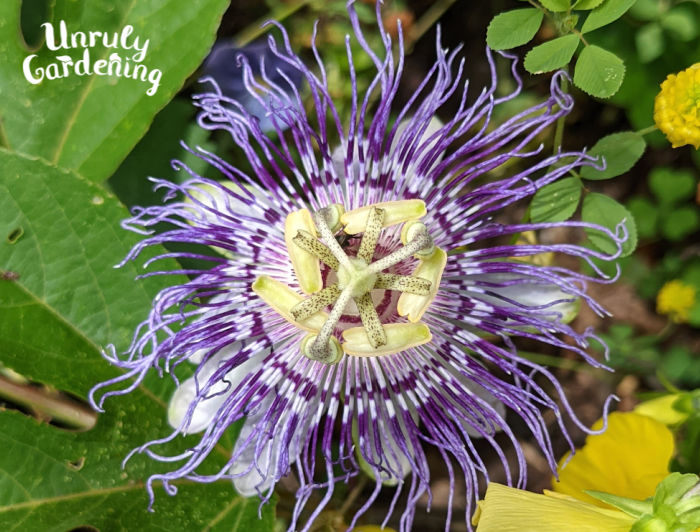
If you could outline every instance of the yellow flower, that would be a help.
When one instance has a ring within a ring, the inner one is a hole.
[[[661,314],[668,314],[672,321],[678,323],[683,323],[688,321],[690,309],[695,305],[696,290],[694,286],[685,283],[679,280],[672,280],[664,285],[659,292],[657,296],[657,312]]]
[[[472,520],[472,524],[477,526],[477,532],[604,532],[628,532],[636,519],[616,509],[602,508],[570,497],[554,493],[546,490],[544,495],[508,487],[497,483],[489,483],[484,500],[478,502],[478,508]]]
[[[688,419],[689,413],[681,412],[673,408],[673,404],[682,396],[679,392],[674,394],[669,394],[653,399],[642,402],[635,407],[634,412],[654,419],[668,426],[676,425]]]
[[[583,490],[595,490],[633,499],[642,500],[652,496],[657,486],[668,474],[668,465],[674,450],[674,441],[672,432],[663,424],[646,416],[630,412],[614,412],[608,418],[608,428],[604,433],[587,436],[585,446],[575,454],[566,465],[568,455],[563,458],[559,465],[560,471],[560,480],[553,483],[553,490],[602,507],[609,507],[600,501],[584,493]],[[592,427],[597,430],[603,427],[601,419]]]
[[[688,144],[692,144],[696,149],[700,147],[700,63],[696,63],[687,69],[677,74],[670,74],[661,85],[661,90],[655,99],[654,114],[654,119],[657,126],[666,136],[674,148]]]

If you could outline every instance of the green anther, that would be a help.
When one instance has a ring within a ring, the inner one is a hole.
[[[335,364],[341,360],[343,355],[343,350],[338,340],[334,337],[330,337],[325,343],[322,350],[315,349],[317,343],[317,335],[309,334],[303,338],[300,348],[303,355],[312,360],[318,361],[330,365]]]
[[[333,284],[313,294],[297,304],[291,309],[291,313],[295,320],[301,321],[311,316],[317,312],[334,303],[338,298],[341,292],[337,284]]]
[[[337,272],[339,265],[338,260],[334,257],[329,248],[322,243],[310,233],[304,230],[299,230],[293,240],[294,243],[302,249],[312,254],[321,260],[325,264],[333,270]]]
[[[360,297],[354,299],[359,311],[360,317],[368,338],[373,348],[377,348],[386,345],[387,341],[387,337],[379,317],[373,303],[370,293],[366,293]]]
[[[340,208],[333,206],[329,206],[321,209],[313,214],[313,220],[317,228],[321,238],[332,254],[342,266],[349,267],[350,263],[347,255],[338,242],[335,237],[334,232],[328,224],[333,224],[336,219],[340,219]]]
[[[418,277],[402,275],[378,273],[374,288],[393,290],[416,295],[427,296],[430,292],[432,284],[429,280]]]
[[[366,226],[357,255],[357,257],[368,263],[372,261],[378,240],[380,235],[385,214],[384,210],[375,207],[371,209]]]

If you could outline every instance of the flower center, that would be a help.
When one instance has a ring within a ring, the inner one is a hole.
[[[430,341],[431,337],[428,327],[419,320],[434,298],[446,263],[446,253],[435,245],[424,224],[417,220],[427,212],[422,200],[406,200],[376,204],[346,212],[339,204],[323,208],[313,214],[304,209],[289,214],[285,223],[285,238],[290,259],[301,289],[308,297],[301,296],[289,287],[266,276],[257,279],[252,288],[264,301],[290,322],[309,332],[300,344],[303,354],[311,359],[330,364],[338,362],[344,354],[359,356],[378,356],[398,352]],[[409,322],[382,323],[370,294],[374,288],[401,292],[396,308],[398,316],[407,318]],[[401,247],[374,260],[383,229],[402,223]],[[343,345],[335,336],[339,322],[352,300],[356,306],[362,325],[342,331]],[[418,265],[411,276],[385,272],[404,261],[418,259]],[[355,256],[349,256],[341,243],[348,235],[361,235],[361,240]],[[326,275],[326,287],[323,281],[321,262],[336,275]]]

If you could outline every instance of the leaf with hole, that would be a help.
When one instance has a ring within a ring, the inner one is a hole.
[[[580,179],[576,177],[567,177],[544,186],[535,193],[530,208],[531,219],[534,223],[549,222],[557,222],[565,220],[573,215],[578,205],[581,194],[582,185]]]
[[[146,317],[154,296],[174,280],[156,276],[134,282],[140,263],[160,251],[154,250],[118,270],[113,267],[141,237],[123,230],[119,222],[129,214],[106,190],[72,172],[58,169],[43,161],[0,150],[0,228],[23,228],[23,233],[13,242],[0,239],[0,263],[3,269],[0,284],[0,363],[30,379],[82,398],[95,383],[121,374],[101,357],[101,349],[110,342],[126,347],[136,326]],[[185,481],[178,483],[179,496],[170,498],[157,486],[155,513],[149,513],[144,479],[162,470],[162,465],[141,454],[130,461],[125,472],[121,470],[121,461],[132,448],[172,432],[166,421],[166,403],[175,388],[171,379],[152,376],[130,395],[108,402],[106,413],[99,416],[96,427],[86,432],[68,432],[15,411],[0,411],[0,524],[0,529],[11,530],[21,523],[22,529],[60,532],[84,526],[113,531],[116,522],[126,530],[170,530],[174,522],[181,530],[197,530],[212,526],[214,530],[269,531],[273,529],[273,505],[263,508],[263,521],[257,519],[259,500],[237,497],[229,480],[206,485]],[[206,467],[217,470],[225,466],[231,451],[218,445]],[[173,442],[176,452],[196,443],[196,437]],[[176,268],[174,261],[165,260],[163,269]]]
[[[646,143],[641,135],[635,132],[628,131],[610,134],[600,139],[588,153],[592,156],[605,159],[605,170],[599,170],[592,166],[585,166],[581,168],[581,176],[586,179],[595,180],[605,180],[622,174],[630,170],[643,154],[646,147]]]
[[[536,46],[529,51],[525,57],[524,66],[531,73],[536,74],[551,71],[562,67],[568,64],[579,45],[579,39],[577,35],[573,34],[569,34],[546,42]]]
[[[618,227],[624,220],[624,225],[627,231],[627,240],[621,244],[622,250],[621,257],[629,256],[637,246],[637,234],[635,222],[631,213],[622,205],[608,196],[598,193],[590,193],[583,199],[582,216],[583,221],[601,226],[608,229],[613,234],[618,234]],[[591,243],[597,248],[606,254],[613,255],[618,251],[618,245],[604,232],[594,228],[584,228]]]
[[[540,27],[543,17],[542,11],[534,8],[524,8],[509,11],[499,14],[492,19],[487,29],[487,43],[489,47],[495,50],[500,50],[513,48],[527,43],[532,39]]]

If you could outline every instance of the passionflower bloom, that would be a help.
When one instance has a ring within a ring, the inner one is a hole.
[[[451,487],[459,474],[467,485],[466,522],[473,511],[479,475],[489,476],[473,440],[482,437],[500,457],[509,483],[522,486],[526,480],[524,456],[505,418],[506,409],[523,420],[554,471],[557,463],[542,410],[551,409],[566,439],[565,417],[587,430],[572,411],[552,372],[517,353],[517,338],[571,350],[596,367],[601,364],[585,351],[594,332],[577,333],[567,324],[582,300],[602,315],[603,309],[586,294],[586,275],[528,259],[549,253],[566,254],[588,262],[599,280],[605,279],[592,260],[615,258],[571,243],[515,243],[519,234],[553,227],[596,228],[619,245],[626,237],[623,225],[615,232],[581,222],[508,224],[502,213],[555,180],[584,165],[600,164],[583,152],[560,152],[542,158],[536,138],[572,108],[572,99],[559,89],[564,73],[553,75],[549,97],[498,125],[490,123],[495,109],[518,95],[521,85],[512,55],[503,54],[517,80],[515,92],[497,97],[494,57],[485,52],[491,71],[491,85],[473,95],[462,75],[464,60],[437,42],[435,64],[406,103],[395,102],[404,64],[401,30],[396,55],[377,6],[377,18],[384,48],[380,55],[367,46],[351,1],[347,9],[357,42],[378,70],[366,95],[353,90],[350,120],[342,122],[330,97],[321,55],[314,45],[315,72],[293,53],[288,36],[281,26],[282,45],[270,37],[270,52],[303,75],[314,107],[308,115],[292,80],[277,85],[262,67],[259,81],[245,57],[241,58],[247,90],[264,108],[278,135],[271,139],[241,101],[224,96],[217,86],[195,97],[202,128],[228,131],[250,166],[237,168],[201,148],[195,152],[223,177],[223,182],[195,174],[178,162],[192,177],[181,185],[156,179],[156,187],[166,190],[166,204],[137,209],[124,226],[147,235],[124,260],[134,260],[148,245],[180,243],[214,248],[219,254],[173,251],[166,256],[211,261],[200,269],[179,270],[190,277],[162,291],[124,356],[111,349],[106,357],[126,373],[95,388],[90,396],[99,409],[105,397],[130,391],[151,371],[170,371],[186,360],[197,365],[195,375],[179,384],[168,407],[173,433],[135,450],[163,462],[163,472],[148,478],[148,491],[158,481],[173,495],[177,478],[208,482],[230,477],[238,493],[269,499],[278,480],[293,471],[299,484],[289,530],[307,530],[331,498],[336,484],[367,472],[375,481],[374,489],[352,519],[351,526],[389,484],[394,486],[388,518],[402,499],[400,530],[410,530],[417,500],[429,490],[431,475],[426,454],[430,447],[446,461]],[[204,474],[199,467],[230,425],[246,418],[227,465],[215,474]],[[168,442],[189,433],[202,433],[198,443],[182,455],[168,456]],[[452,96],[459,102],[443,124],[435,116]],[[511,441],[519,467],[511,471],[502,444]],[[348,44],[349,82],[355,88],[354,60]],[[155,225],[171,224],[167,231],[153,235]],[[321,495],[307,505],[314,491]]]
[[[700,63],[696,63],[690,67],[676,74],[669,74],[661,85],[661,90],[655,99],[654,112],[654,119],[657,126],[666,136],[674,148],[689,144],[693,145],[696,149],[700,148]]]

